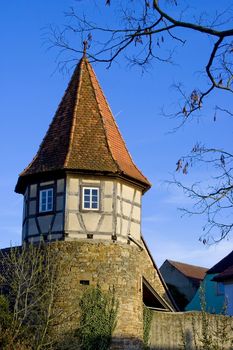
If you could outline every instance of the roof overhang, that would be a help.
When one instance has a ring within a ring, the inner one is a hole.
[[[15,193],[24,194],[26,189],[27,185],[40,181],[46,181],[60,178],[61,176],[65,176],[68,174],[73,174],[87,176],[107,177],[109,178],[120,179],[127,182],[132,185],[137,187],[141,190],[143,194],[150,189],[151,186],[128,176],[123,173],[114,173],[106,171],[85,170],[85,169],[59,169],[55,170],[35,173],[27,175],[23,175],[19,176],[15,189]]]

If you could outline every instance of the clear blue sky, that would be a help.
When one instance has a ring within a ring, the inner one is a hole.
[[[143,201],[142,230],[157,264],[160,265],[166,258],[210,267],[233,249],[233,241],[231,237],[220,244],[209,248],[205,247],[198,241],[203,221],[200,217],[182,217],[177,208],[190,204],[181,192],[166,185],[165,181],[170,179],[178,159],[189,152],[196,141],[202,140],[205,145],[232,148],[232,121],[222,118],[213,123],[214,110],[210,108],[206,110],[204,117],[187,125],[175,133],[168,133],[176,125],[175,121],[165,119],[160,112],[162,106],[172,107],[176,96],[171,86],[174,82],[183,81],[187,87],[195,87],[195,83],[201,82],[201,75],[197,73],[209,52],[208,40],[203,42],[196,34],[188,33],[190,41],[183,50],[176,50],[175,60],[178,64],[173,66],[158,64],[152,66],[148,73],[143,74],[137,69],[128,67],[122,57],[112,68],[107,70],[103,64],[95,64],[94,68],[131,153],[136,163],[153,184],[152,189],[145,194]],[[106,18],[106,9],[103,13],[100,6],[95,5],[101,1],[48,0],[46,1],[12,0],[1,3],[0,23],[1,43],[0,65],[1,75],[1,92],[0,96],[1,108],[1,125],[0,154],[1,158],[0,187],[1,198],[0,207],[0,247],[7,247],[10,243],[19,245],[21,238],[22,196],[14,193],[14,188],[18,175],[34,156],[51,120],[66,87],[70,74],[54,73],[56,66],[56,51],[47,51],[43,36],[49,24],[62,25],[65,21],[63,12],[73,5],[80,9],[80,14],[85,10],[91,18]],[[195,179],[205,179],[208,169],[204,173],[197,167],[185,179],[190,183]],[[229,104],[229,96],[219,96],[220,102]],[[203,1],[188,1],[197,7]],[[108,20],[115,20],[108,8]],[[231,1],[223,0],[222,5],[227,5]],[[205,2],[217,5],[217,0]]]

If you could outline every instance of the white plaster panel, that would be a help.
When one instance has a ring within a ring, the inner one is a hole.
[[[73,231],[68,231],[68,237],[65,238],[66,241],[74,239],[85,239],[87,238],[87,234],[86,233],[82,233]]]
[[[53,185],[54,183],[54,181],[49,181],[45,182],[42,182],[41,181],[40,186],[44,186]]]
[[[53,216],[51,215],[47,215],[39,217],[38,218],[39,226],[42,233],[49,233],[49,232],[51,229],[51,223]]]
[[[121,218],[117,217],[117,223],[116,232],[117,234],[121,234]]]
[[[26,189],[24,195],[25,199],[27,199],[28,195],[28,193],[29,189],[28,191],[29,187],[26,187]]]
[[[116,206],[116,210],[117,214],[122,214],[121,211],[121,203],[120,199],[117,199]]]
[[[135,190],[133,190],[135,189],[124,184],[122,186],[122,197],[128,200],[133,201],[134,193]]]
[[[35,235],[39,233],[36,225],[35,219],[29,219],[28,222],[28,235]]]
[[[99,231],[105,232],[109,232],[112,233],[112,216],[109,216],[105,215],[101,225]]]
[[[58,179],[57,182],[57,192],[59,193],[60,192],[64,192],[64,182],[65,184],[64,179]]]
[[[103,201],[103,210],[106,212],[113,212],[113,199],[111,198],[104,198]]]
[[[77,210],[78,212],[78,205],[79,207],[78,200],[78,196],[76,195],[69,195],[68,197],[67,204],[67,208],[71,210]]]
[[[63,235],[59,233],[55,234],[53,234],[51,235],[52,239],[58,240],[64,237],[63,236]]]
[[[29,239],[29,243],[34,243],[42,241],[42,238],[37,236],[38,237],[30,237]]]
[[[93,184],[91,183],[96,184],[100,184],[100,180],[90,179],[82,179],[82,183],[83,185],[88,184]]]
[[[36,202],[34,199],[32,202],[32,199],[29,203],[29,215],[35,215],[36,213]]]
[[[52,229],[52,233],[54,231],[62,231],[63,229],[63,213],[60,213],[56,214],[56,215]]]
[[[101,232],[100,234],[94,234],[93,239],[98,239],[111,240],[112,238],[112,234],[106,235],[102,234],[101,236]]]
[[[88,232],[92,232],[96,231],[98,223],[100,219],[101,215],[98,213],[92,212],[88,212],[90,213],[82,213],[82,217],[86,228]]]
[[[117,183],[117,195],[120,196],[121,196],[121,185],[118,181]]]
[[[27,204],[28,206],[26,198],[24,198],[23,205],[23,221],[25,219],[27,212]]]
[[[32,184],[34,185],[30,185],[30,197],[33,198],[37,196],[37,184]]]
[[[113,195],[113,187],[114,183],[111,181],[105,181],[104,186],[104,191],[105,195]]]
[[[127,238],[125,237],[126,238],[122,237],[117,237],[117,241],[120,242],[124,243],[127,242]]]
[[[77,178],[71,178],[70,176],[69,181],[69,192],[75,192],[75,193],[79,192],[79,179]]]
[[[135,239],[140,240],[140,224],[139,224],[132,222],[131,221],[130,229],[130,233]]]
[[[59,211],[64,209],[64,199],[63,195],[59,195],[61,196],[57,196],[56,203],[56,210]]]
[[[141,220],[141,208],[136,206],[135,206],[134,205],[133,210],[132,218],[139,221]]]
[[[123,235],[127,235],[128,227],[128,225],[129,221],[124,219],[122,219],[122,230],[121,234]]]
[[[137,190],[136,191],[134,201],[135,202],[138,204],[141,204],[141,199],[142,195],[141,191]]]
[[[81,227],[78,219],[77,214],[73,213],[69,213],[68,216],[68,223],[67,228],[68,230],[77,231],[83,231],[82,227]]]
[[[128,218],[130,215],[132,205],[126,202],[123,202],[122,205],[123,211],[123,215],[127,216]]]

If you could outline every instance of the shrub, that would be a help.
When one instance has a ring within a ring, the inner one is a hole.
[[[109,349],[113,332],[115,328],[118,308],[118,303],[115,297],[115,292],[113,288],[107,292],[103,292],[98,286],[96,287],[92,287],[87,289],[82,298],[80,302],[80,326],[77,332],[77,336],[79,337],[81,348],[83,350],[105,350]]]
[[[153,313],[152,314],[152,310],[148,309],[144,304],[143,309],[143,336],[144,348],[147,349],[148,349],[149,339],[151,326]]]

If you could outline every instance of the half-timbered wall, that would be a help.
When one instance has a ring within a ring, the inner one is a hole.
[[[120,181],[102,178],[86,178],[70,175],[67,179],[66,210],[66,218],[65,227],[66,237],[69,239],[87,238],[92,239],[110,239],[127,242],[129,234],[140,241],[140,227],[141,205],[141,191]],[[87,210],[83,210],[81,205],[82,187],[98,187],[100,190],[100,206],[99,211]]]
[[[35,242],[43,238],[47,240],[54,239],[74,240],[79,239],[100,239],[117,240],[121,242],[127,242],[129,235],[140,242],[141,222],[141,190],[120,180],[101,177],[83,177],[76,175],[67,175],[67,179],[60,179],[52,181],[34,183],[28,186],[25,192],[24,199],[23,234],[23,241],[26,240]],[[95,187],[99,188],[100,200],[100,205],[99,210],[82,210],[82,187]],[[54,199],[52,212],[39,213],[39,195],[40,189],[53,188],[53,195]]]
[[[116,208],[117,224],[117,235],[126,237],[130,235],[134,238],[139,241],[141,236],[141,191],[133,187],[120,182],[117,182],[117,204]]]
[[[35,242],[41,240],[42,236],[45,239],[60,239],[63,237],[64,227],[64,219],[65,197],[65,179],[59,179],[51,181],[34,183],[29,185],[26,190],[24,196],[23,228],[22,233],[22,237],[23,241]],[[39,213],[39,191],[46,188],[53,188],[53,209],[51,212]]]

